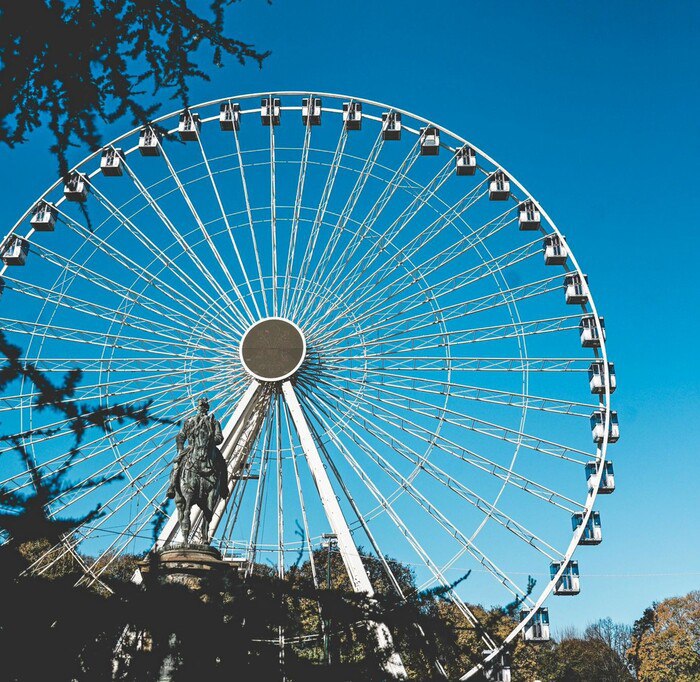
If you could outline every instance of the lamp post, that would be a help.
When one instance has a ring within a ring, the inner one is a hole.
[[[332,551],[337,545],[337,538],[336,534],[331,533],[322,535],[322,547],[327,549],[327,590],[331,590],[331,555]],[[331,618],[324,618],[324,655],[327,665],[331,665],[331,643],[330,638],[331,622]]]

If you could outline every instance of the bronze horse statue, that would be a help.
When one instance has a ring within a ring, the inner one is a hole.
[[[200,398],[198,406],[198,414],[186,420],[176,439],[178,454],[171,474],[170,485],[167,495],[175,498],[183,540],[185,544],[189,543],[191,528],[191,510],[194,505],[198,506],[202,513],[201,526],[201,535],[203,544],[210,544],[209,527],[215,509],[220,499],[228,497],[227,472],[226,464],[218,447],[223,441],[221,426],[213,414],[209,414],[209,404],[206,398]]]

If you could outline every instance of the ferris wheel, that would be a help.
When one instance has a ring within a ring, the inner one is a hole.
[[[620,437],[617,416],[610,403],[617,379],[606,352],[604,323],[569,244],[534,197],[511,174],[475,145],[429,120],[380,103],[329,93],[283,92],[244,95],[212,101],[167,115],[123,135],[90,156],[40,196],[2,240],[2,329],[29,362],[56,381],[75,366],[83,372],[74,405],[148,405],[149,423],[122,419],[115,408],[107,433],[88,418],[78,453],[68,455],[74,436],[67,423],[37,404],[37,391],[26,379],[12,384],[0,407],[4,432],[16,434],[41,476],[68,470],[71,483],[50,506],[51,515],[77,517],[100,504],[103,515],[80,527],[34,566],[40,573],[66,553],[81,553],[86,583],[94,583],[118,555],[151,550],[153,519],[165,522],[155,545],[162,548],[182,540],[176,513],[165,497],[179,419],[189,416],[204,396],[222,424],[231,495],[215,512],[212,543],[247,572],[258,562],[273,562],[281,576],[300,553],[312,563],[323,540],[333,537],[354,590],[373,593],[364,558],[376,557],[399,592],[387,555],[410,565],[420,588],[450,584],[470,569],[470,578],[449,592],[468,626],[477,628],[484,642],[483,661],[462,672],[462,680],[496,664],[495,679],[509,679],[501,651],[518,636],[533,641],[549,639],[548,595],[577,595],[580,581],[575,549],[602,541],[600,513],[593,507],[598,495],[614,491],[614,472],[605,452]],[[507,602],[522,599],[521,620],[505,638],[480,625],[470,604]],[[9,452],[2,455],[1,486],[22,493],[32,486],[30,471]],[[548,574],[531,592],[527,575]],[[385,626],[376,625],[379,641],[392,639]]]

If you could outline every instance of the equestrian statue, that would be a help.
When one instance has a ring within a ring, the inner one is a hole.
[[[199,400],[197,413],[186,420],[176,439],[178,453],[170,477],[170,485],[167,492],[168,498],[174,498],[178,513],[180,526],[184,543],[189,544],[191,525],[191,508],[196,504],[202,512],[201,535],[203,544],[210,544],[209,527],[215,509],[220,499],[229,497],[226,463],[218,447],[224,441],[220,422],[210,413],[208,400],[204,397]]]

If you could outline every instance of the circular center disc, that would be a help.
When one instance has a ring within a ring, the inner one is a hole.
[[[304,360],[306,349],[305,339],[300,329],[293,323],[283,318],[271,317],[262,320],[256,323],[246,331],[241,341],[240,350],[240,356],[244,367],[252,376],[261,381],[281,381],[290,377],[298,370]]]

